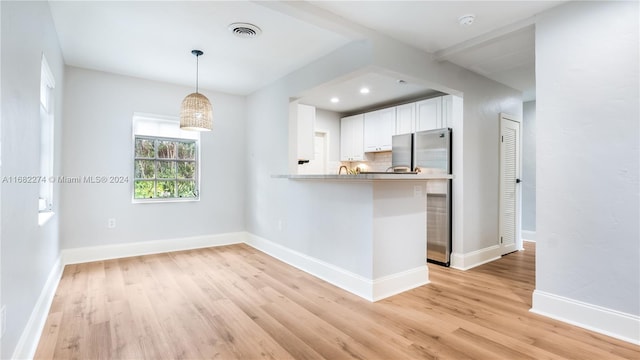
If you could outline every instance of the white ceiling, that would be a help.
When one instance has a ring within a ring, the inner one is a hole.
[[[440,50],[448,48],[480,35],[490,32],[510,24],[523,20],[549,8],[556,6],[563,1],[310,1],[313,5],[323,8],[350,21],[375,30],[430,53],[434,53]],[[473,14],[477,17],[471,27],[463,27],[458,24],[458,17],[467,14]]]
[[[448,54],[443,60],[449,61],[523,92],[523,101],[535,100],[535,35],[532,17],[566,1],[310,1],[315,5],[343,18],[374,30],[435,55]],[[470,27],[460,26],[458,22],[459,17],[469,14],[475,15],[475,22]]]
[[[506,36],[497,38],[478,46],[453,54],[448,60],[475,72],[519,90],[523,91],[523,99],[527,101],[535,99],[535,29],[533,24],[520,30],[510,33]]]
[[[405,80],[402,76],[394,76],[377,72],[365,72],[361,74],[350,75],[345,78],[336,79],[328,83],[306,91],[300,94],[300,102],[315,107],[340,113],[356,112],[381,106],[392,102],[396,103],[404,100],[428,97],[438,92],[422,85]],[[369,93],[363,94],[359,91],[363,88],[369,89]],[[330,102],[333,97],[339,98],[339,102],[335,103]],[[397,81],[404,80],[403,84]]]
[[[201,49],[205,54],[199,58],[200,87],[235,94],[247,94],[324,55],[349,42],[348,38],[254,3],[245,1],[106,1],[49,1],[65,61],[69,65],[195,87],[196,59],[191,53],[191,49]],[[262,36],[250,39],[234,37],[228,29],[228,25],[235,22],[247,22],[256,24],[263,30]]]
[[[522,91],[535,94],[533,26],[512,26],[562,2],[560,1],[355,1],[268,2],[230,1],[49,1],[65,61],[69,65],[189,86],[195,86],[195,59],[190,52],[195,47],[206,52],[200,59],[200,87],[235,94],[248,94],[356,39],[366,36],[367,31],[377,31],[426,51]],[[249,22],[257,25],[264,31],[260,37],[249,39],[233,37],[226,27],[233,22]],[[383,98],[402,97],[394,87],[385,95],[382,91],[370,94],[369,99],[384,102]],[[325,94],[318,92],[307,94],[323,99],[339,89],[339,83],[333,82],[323,87]],[[469,27],[461,27],[456,20],[468,12],[476,15],[475,23]],[[361,105],[347,102],[362,100],[345,98],[340,104],[343,110]],[[416,93],[429,90],[421,87]]]

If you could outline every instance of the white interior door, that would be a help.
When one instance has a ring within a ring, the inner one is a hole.
[[[519,236],[520,208],[520,125],[513,117],[505,114],[500,114],[500,205],[499,203],[500,212],[499,224],[500,236],[499,240],[503,255],[518,250],[521,246]]]

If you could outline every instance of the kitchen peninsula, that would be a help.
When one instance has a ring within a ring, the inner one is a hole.
[[[441,180],[454,179],[453,175],[441,174],[405,174],[388,172],[390,173],[371,173],[349,174],[342,175],[332,174],[302,174],[280,175],[273,175],[273,178],[283,178],[295,180],[324,180],[347,181],[352,181],[383,180],[392,181],[400,180],[405,181],[428,180]]]
[[[274,179],[289,179],[287,186],[290,191],[287,232],[292,237],[304,236],[312,238],[311,249],[303,249],[307,253],[313,253],[315,259],[309,264],[299,267],[335,285],[371,301],[376,301],[428,283],[429,277],[425,256],[427,232],[427,193],[446,192],[453,175],[439,174],[388,174],[327,175],[272,175]],[[332,209],[328,214],[325,209]]]
[[[444,264],[450,263],[451,240],[461,231],[454,231],[454,215],[462,209],[451,202],[461,200],[461,195],[452,200],[452,193],[461,194],[461,151],[451,150],[463,142],[450,141],[453,132],[457,139],[462,139],[462,98],[449,94],[420,92],[415,101],[403,100],[393,105],[376,105],[361,103],[360,108],[321,108],[323,96],[314,101],[314,95],[304,94],[289,103],[289,146],[288,175],[270,175],[272,184],[287,194],[280,200],[285,211],[271,215],[264,225],[272,224],[273,233],[268,235],[278,239],[277,245],[259,237],[255,239],[257,247],[284,261],[346,290],[371,301],[376,301],[429,283],[427,259]],[[394,79],[364,74],[357,82],[381,81],[377,89],[393,89]],[[432,259],[432,243],[435,238],[445,260]],[[341,168],[361,173],[339,174]]]

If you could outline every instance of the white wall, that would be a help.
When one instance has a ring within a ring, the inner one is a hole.
[[[640,315],[640,233],[638,223],[640,215],[639,172],[640,95],[639,90],[639,23],[637,2],[572,2],[540,15],[536,26],[537,138],[537,244],[535,309],[540,306],[536,301],[536,293],[562,297],[569,302],[577,301],[636,316]],[[635,341],[640,343],[640,322],[635,318]],[[589,325],[591,319],[579,317],[568,320]],[[539,309],[560,316],[568,316],[551,308]],[[607,324],[601,321],[591,326],[604,328]]]
[[[1,146],[2,142],[2,133],[3,115],[2,108],[3,110],[2,101],[2,87],[0,83],[0,178],[2,175],[2,150]],[[2,296],[2,257],[0,252],[0,308],[4,304]],[[2,208],[0,205],[0,250],[1,252],[2,246]],[[0,43],[1,45],[2,33],[2,7],[0,3]],[[1,338],[0,341],[0,356],[1,358],[3,353],[2,350],[3,348]],[[1,184],[0,187],[0,204],[2,204],[2,195]],[[2,57],[0,52],[0,74],[2,67]],[[0,328],[0,334],[2,334],[2,330]]]
[[[214,131],[201,134],[201,198],[199,202],[149,204],[131,204],[131,183],[125,184],[66,184],[62,186],[62,216],[61,231],[64,248],[70,248],[177,238],[244,231],[245,121],[245,98],[202,90],[214,105]],[[67,67],[65,94],[65,108],[63,166],[65,176],[128,176],[131,181],[133,171],[131,122],[133,113],[138,112],[172,116],[177,116],[182,98],[194,90],[190,88],[77,68]],[[116,218],[116,229],[107,229],[107,218]]]
[[[308,228],[291,236],[286,229],[278,230],[278,224],[283,222],[289,224],[306,222],[302,208],[309,205],[309,199],[296,190],[303,185],[292,185],[292,181],[270,178],[274,174],[288,173],[287,153],[288,135],[287,125],[288,99],[303,91],[352,72],[367,69],[389,70],[397,74],[408,74],[407,79],[429,85],[438,90],[464,96],[464,125],[456,129],[458,146],[464,149],[464,190],[457,193],[464,196],[464,216],[458,216],[454,221],[462,222],[464,228],[463,241],[454,245],[454,251],[463,254],[498,244],[498,164],[499,112],[507,112],[521,118],[522,114],[521,94],[517,91],[451,64],[434,62],[425,53],[387,39],[369,42],[354,42],[262,89],[248,97],[247,128],[248,163],[253,171],[247,173],[247,231],[306,254],[330,262],[338,260],[321,256],[326,253],[316,248],[330,244],[318,245],[318,239],[333,236],[326,228],[319,233],[312,233]],[[326,220],[318,210],[316,221],[321,224]],[[462,170],[455,175],[460,186],[462,175]],[[324,212],[331,216],[331,207],[325,207]]]
[[[536,225],[536,101],[531,101],[523,103],[522,140],[522,226],[523,238],[530,240],[536,240],[528,237],[535,237]]]
[[[329,56],[321,59],[248,96],[247,100],[246,155],[247,170],[246,175],[246,228],[249,232],[301,252],[308,254],[309,241],[306,237],[301,239],[289,239],[285,231],[278,231],[278,224],[281,219],[286,223],[296,223],[296,217],[288,219],[289,198],[304,202],[304,197],[297,198],[292,194],[288,180],[270,178],[274,174],[285,174],[289,172],[289,163],[296,163],[295,158],[289,156],[289,136],[288,131],[289,97],[321,84],[326,81],[357,70],[366,65],[370,46],[367,42],[357,42],[346,46]]]
[[[462,168],[454,172],[454,198],[462,196],[463,205],[462,214],[454,214],[454,222],[462,221],[461,241],[455,242],[456,235],[454,229],[453,260],[455,266],[458,259],[464,259],[466,254],[498,245],[499,181],[499,113],[504,112],[522,119],[522,97],[520,92],[448,62],[436,62],[428,54],[387,38],[378,38],[374,43],[374,53],[376,65],[406,75],[406,80],[420,82],[442,92],[464,97],[463,129],[453,129],[453,146],[454,156],[462,150]],[[459,143],[461,131],[463,132],[462,149]],[[484,256],[490,258],[498,254],[488,253]]]
[[[0,2],[2,21],[1,43],[2,131],[2,176],[20,176],[39,175],[40,169],[39,151],[40,137],[40,87],[41,59],[44,52],[56,82],[54,110],[55,126],[54,174],[60,172],[61,131],[64,78],[64,64],[57,37],[47,2],[4,2]],[[39,189],[38,184],[15,184],[3,183],[1,187],[1,278],[2,293],[1,304],[6,305],[7,315],[6,332],[2,340],[2,350],[0,357],[4,359],[11,357],[46,281],[60,253],[57,214],[42,227],[38,226],[38,205]],[[59,187],[54,187],[54,212],[60,214]]]
[[[426,196],[428,185],[423,182],[414,182],[410,181],[394,182],[374,181],[373,186],[373,279],[379,279],[388,276],[393,276],[418,267],[424,267],[426,262],[427,214],[427,201]],[[414,193],[417,187],[422,189],[418,196]],[[359,226],[355,225],[356,231],[361,230]]]
[[[288,209],[286,225],[278,238],[268,240],[281,243],[287,247],[368,279],[373,279],[373,222],[373,187],[371,183],[360,183],[301,181],[281,179],[279,181],[287,186],[286,202]]]
[[[1,254],[2,246],[2,206],[0,206],[0,308],[5,303],[2,300],[2,252]],[[3,122],[2,111],[2,86],[0,83],[0,177],[2,177],[2,126]],[[0,44],[2,44],[2,4],[0,4]],[[2,56],[0,51],[0,75],[2,72]],[[2,204],[2,189],[0,184],[0,204]],[[0,338],[0,357],[2,357],[2,342]],[[0,336],[3,335],[3,331],[0,328]]]

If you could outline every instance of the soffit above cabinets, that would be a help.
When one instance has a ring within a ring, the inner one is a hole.
[[[327,83],[299,94],[298,99],[300,103],[314,106],[318,108],[345,114],[358,112],[364,109],[369,109],[395,103],[421,98],[426,98],[440,93],[423,85],[406,80],[401,76],[396,76],[374,72],[365,72],[367,73],[353,75]],[[366,95],[359,92],[364,87],[370,90]],[[330,101],[335,97],[340,101],[336,103]],[[404,80],[403,84],[399,84],[398,80]]]

